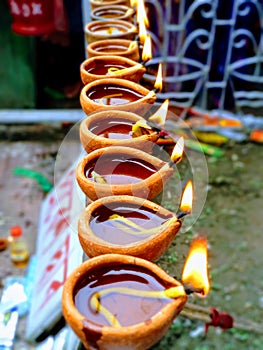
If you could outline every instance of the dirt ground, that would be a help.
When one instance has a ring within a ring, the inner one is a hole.
[[[263,333],[254,327],[263,328],[262,318],[263,308],[263,283],[262,274],[263,258],[262,249],[263,245],[262,199],[263,195],[262,176],[262,168],[263,146],[251,143],[242,144],[230,144],[224,147],[225,154],[222,158],[204,157],[208,168],[208,183],[202,181],[199,189],[204,205],[190,229],[179,233],[165,255],[157,262],[165,271],[179,279],[187,251],[192,238],[199,234],[207,236],[209,244],[209,265],[211,288],[209,295],[203,299],[194,296],[189,298],[189,302],[199,305],[205,310],[213,307],[232,316],[236,325],[245,325],[242,330],[234,328],[224,331],[218,328],[210,327],[207,336],[204,335],[204,322],[200,319],[194,319],[180,315],[162,340],[151,349],[153,350],[176,349],[187,350],[191,349],[198,350],[218,349],[231,350],[263,350]],[[11,224],[21,224],[25,229],[26,236],[30,243],[30,249],[33,254],[36,235],[39,209],[45,194],[33,179],[17,178],[11,172],[15,166],[29,167],[42,173],[52,182],[56,156],[65,135],[64,131],[49,136],[41,141],[25,141],[22,133],[7,141],[3,139],[0,143],[0,174],[1,198],[0,211],[1,217],[0,226],[1,236],[6,233]],[[10,274],[23,275],[26,270],[14,268],[9,259],[8,251],[0,252],[0,282]],[[23,340],[25,319],[20,319],[16,345],[17,349],[32,349]],[[77,144],[72,142],[72,152],[68,151],[68,159],[65,159],[65,170],[72,162],[71,154],[75,157]],[[169,197],[162,199],[162,204],[170,209],[174,207],[173,200]],[[187,169],[187,162],[182,162],[180,172],[185,173]],[[167,191],[172,191],[173,181],[169,181]],[[189,151],[194,158],[196,151]]]
[[[236,324],[247,324],[251,321],[255,322],[262,329],[263,292],[262,269],[263,260],[262,251],[263,239],[262,235],[263,225],[261,217],[263,188],[262,183],[262,165],[263,147],[250,143],[243,143],[226,147],[225,154],[221,159],[207,158],[209,177],[209,183],[206,203],[200,216],[193,226],[191,230],[184,234],[179,234],[165,255],[159,262],[171,275],[180,276],[181,266],[190,238],[198,234],[207,236],[209,243],[209,266],[211,282],[211,291],[205,299],[195,297],[188,300],[205,308],[214,307],[233,316]],[[153,350],[170,349],[193,349],[198,350],[215,349],[234,350],[238,349],[255,350],[263,349],[263,332],[235,329],[223,331],[218,328],[210,327],[207,336],[204,335],[202,322],[179,317],[161,342]]]

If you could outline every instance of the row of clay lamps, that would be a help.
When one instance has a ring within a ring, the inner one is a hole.
[[[76,170],[78,184],[89,200],[86,208],[80,215],[78,227],[78,235],[82,247],[89,258],[74,270],[65,282],[62,299],[63,315],[86,349],[97,349],[112,350],[116,349],[145,350],[157,343],[164,335],[187,301],[187,294],[182,284],[170,276],[154,263],[168,248],[181,226],[181,219],[172,212],[151,201],[162,191],[165,184],[174,172],[171,162],[165,162],[150,154],[153,146],[158,138],[158,131],[144,128],[145,122],[143,115],[155,103],[155,95],[130,79],[129,73],[135,76],[134,67],[140,70],[135,80],[139,81],[144,71],[138,65],[139,53],[129,53],[132,61],[125,54],[137,47],[129,45],[118,55],[116,49],[135,38],[134,33],[132,39],[108,39],[98,38],[98,34],[87,34],[87,29],[100,31],[105,26],[112,32],[113,20],[97,20],[98,13],[105,13],[106,9],[101,8],[94,13],[95,0],[90,0],[93,20],[85,27],[88,43],[87,51],[89,57],[81,66],[81,77],[85,85],[80,96],[81,105],[87,116],[80,124],[80,140],[88,154],[79,163]],[[119,94],[116,89],[133,91],[138,98],[119,105],[107,101],[112,99],[111,95],[101,96],[101,90],[114,89],[112,95]],[[119,184],[114,182],[122,172],[126,175],[142,177],[136,182]],[[109,68],[115,66],[125,70],[124,75],[116,77],[107,75]],[[137,137],[127,137],[136,123],[145,131]],[[118,167],[120,173],[115,173],[116,160],[120,161]],[[131,16],[124,20],[131,25]],[[113,55],[108,55],[111,48],[115,48]],[[108,9],[115,9],[111,4]],[[117,6],[128,6],[125,3]],[[109,172],[112,163],[112,173]],[[111,174],[105,176],[105,171]],[[110,137],[111,133],[116,136]]]

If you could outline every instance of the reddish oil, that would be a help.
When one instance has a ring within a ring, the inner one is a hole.
[[[105,21],[105,23],[92,26],[92,27],[91,31],[96,34],[103,35],[116,35],[125,33],[128,29],[126,25],[118,24],[107,23],[107,21]]]
[[[96,48],[95,47],[95,51],[100,52],[106,52],[110,54],[114,54],[120,52],[124,52],[128,50],[128,48],[127,46],[108,44],[110,45],[104,46],[100,46]]]
[[[130,158],[130,155],[120,154],[116,154],[111,154],[101,155],[99,159],[95,160],[86,166],[84,170],[87,178],[92,179],[92,172],[94,171],[105,179],[106,183],[111,184],[129,184],[138,182],[147,178],[156,173],[157,169],[151,164],[143,160],[136,158]]]
[[[113,266],[98,268],[86,275],[75,289],[75,304],[80,313],[86,317],[86,319],[97,324],[109,326],[110,325],[102,314],[92,309],[90,305],[90,299],[93,294],[106,288],[125,287],[137,290],[154,291],[160,291],[172,286],[166,285],[154,274],[145,268],[139,266],[127,265]],[[128,295],[124,295],[119,293],[111,293],[101,297],[100,302],[103,306],[113,313],[122,326],[128,326],[143,322],[147,322],[151,317],[157,313],[167,304],[172,301],[171,299],[147,298]]]
[[[132,127],[134,123],[133,122],[126,119],[114,118],[106,118],[102,120],[101,119],[97,120],[91,123],[89,128],[92,133],[105,138],[114,139],[128,139],[132,138]]]
[[[126,218],[141,227],[142,230],[154,228],[164,223],[168,219],[172,217],[171,215],[167,216],[162,215],[152,209],[145,207],[139,207],[137,204],[116,202],[107,204],[107,206],[101,206],[93,213],[93,217],[90,222],[90,226],[93,232],[100,238],[113,244],[123,245],[137,242],[150,236],[146,234],[142,235],[130,234],[128,230],[123,230],[117,225],[115,220],[111,220],[109,216],[116,214]],[[132,232],[136,232],[135,228]]]
[[[92,88],[87,92],[87,96],[92,100],[98,103],[106,105],[120,105],[136,101],[140,99],[144,96],[137,92],[131,89],[124,87],[116,85],[102,84],[104,85],[99,85],[95,86]]]
[[[107,75],[109,71],[110,68],[123,69],[130,67],[131,66],[125,65],[123,65],[115,63],[107,63],[100,62],[102,63],[97,63],[87,69],[86,69],[88,73],[96,75]]]
[[[98,9],[95,13],[95,14],[97,17],[106,18],[116,18],[116,19],[126,14],[126,11],[124,11],[120,9]]]

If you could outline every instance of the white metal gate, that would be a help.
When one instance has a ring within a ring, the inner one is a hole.
[[[254,115],[263,105],[263,69],[262,42],[263,0],[178,0],[146,0],[148,14],[153,42],[153,59],[147,64],[148,72],[144,78],[153,81],[159,61],[163,62],[165,79],[163,91],[160,95],[161,98],[169,98],[172,103],[187,106],[195,105],[205,109],[221,109],[242,112],[248,107],[253,109]]]

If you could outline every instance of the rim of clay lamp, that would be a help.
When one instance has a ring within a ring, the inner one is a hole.
[[[105,5],[94,8],[91,13],[91,19],[94,20],[103,20],[108,21],[106,20],[112,19],[127,20],[132,21],[135,13],[135,10],[131,7],[126,5],[118,4],[116,5]],[[109,12],[109,11],[113,13],[113,17],[103,17],[103,14]],[[116,17],[114,17],[115,12],[116,13]]]
[[[173,278],[155,264],[144,259],[134,257],[126,255],[114,254],[105,254],[88,260],[79,265],[68,277],[63,287],[62,300],[62,310],[66,321],[82,342],[86,349],[91,349],[88,339],[92,342],[92,345],[99,349],[110,350],[121,348],[126,345],[130,349],[138,349],[142,350],[147,349],[162,338],[169,328],[173,321],[183,308],[187,300],[187,296],[182,296],[175,299],[171,299],[171,302],[165,305],[162,310],[150,318],[150,320],[133,325],[118,328],[97,324],[86,319],[77,309],[74,302],[74,297],[76,293],[76,289],[87,275],[88,272],[93,273],[97,268],[124,265],[133,265],[139,267],[145,268],[150,271],[165,284],[173,286],[181,286],[181,283]]]
[[[80,66],[80,73],[82,81],[84,85],[93,81],[100,79],[107,79],[111,77],[119,79],[126,79],[131,81],[138,82],[146,71],[145,67],[137,62],[126,57],[113,55],[106,55],[104,56],[97,56],[89,58],[83,61]],[[118,64],[125,67],[124,72],[118,72],[110,74],[94,74],[87,71],[97,65],[96,64],[114,65]]]
[[[87,45],[86,49],[88,56],[88,57],[99,56],[105,56],[109,55],[122,56],[129,58],[135,61],[138,61],[140,57],[139,54],[139,50],[137,42],[131,40],[125,39],[104,39],[106,40],[101,40],[93,42]],[[107,51],[99,51],[96,49],[101,48],[105,48],[110,47],[108,46],[115,47],[117,48],[115,50]],[[123,49],[122,51],[120,48],[121,46]]]
[[[169,178],[173,175],[174,170],[165,162],[141,150],[129,147],[119,146],[108,146],[110,147],[101,148],[93,151],[83,158],[78,164],[76,170],[76,179],[82,191],[93,201],[99,198],[115,195],[126,195],[135,196],[151,200],[161,192]],[[108,184],[95,182],[85,176],[85,171],[87,164],[97,162],[100,157],[109,155],[111,154],[116,155],[120,154],[123,156],[127,156],[127,159],[132,159],[136,158],[151,164],[152,166],[156,168],[156,172],[145,179],[135,183],[117,184]]]
[[[127,139],[118,139],[108,138],[95,134],[90,130],[90,126],[96,121],[100,121],[107,120],[114,118],[114,120],[126,120],[135,123],[140,120],[144,121],[145,119],[137,114],[125,111],[119,110],[104,110],[102,111],[94,112],[85,118],[81,121],[79,130],[80,140],[83,146],[87,153],[88,153],[99,148],[102,148],[110,146],[122,146],[131,147],[135,148],[142,149],[146,152],[151,151],[154,145],[157,141],[159,137],[157,132],[152,131],[147,134]]]
[[[107,21],[101,20],[92,21],[86,24],[84,28],[84,30],[87,40],[88,43],[98,40],[114,38],[116,39],[118,38],[122,38],[134,40],[136,35],[138,31],[136,26],[130,22],[125,20],[118,20],[112,19]],[[119,32],[114,34],[108,33],[110,34],[96,32],[97,27],[98,28],[108,28],[110,29],[111,27],[122,28],[120,29],[125,29],[125,32]]]
[[[100,110],[123,110],[132,112],[143,116],[149,109],[156,100],[156,95],[149,90],[139,84],[125,79],[111,78],[105,78],[86,84],[82,89],[80,95],[80,103],[82,108],[84,112],[88,115],[92,112]],[[135,101],[130,102],[118,105],[106,105],[96,102],[88,97],[87,94],[93,87],[103,85],[120,86],[129,89],[138,93],[143,96],[143,97]]]
[[[119,204],[125,207],[125,204],[130,204],[137,205],[142,208],[144,207],[162,215],[168,219],[175,217],[175,214],[159,205],[153,202],[138,197],[121,195],[119,196],[112,196],[101,198],[91,203],[81,212],[78,223],[78,235],[80,243],[87,256],[92,257],[104,254],[108,254],[112,253],[130,255],[142,258],[151,261],[159,259],[168,248],[176,235],[180,229],[182,223],[180,219],[171,223],[166,227],[164,227],[154,234],[132,243],[126,244],[115,244],[98,237],[94,232],[90,226],[93,213],[97,210],[106,206],[111,203]]]
[[[104,5],[110,6],[113,5],[127,5],[127,7],[130,3],[130,1],[126,0],[90,0],[91,9],[96,9],[94,8],[100,7]]]

